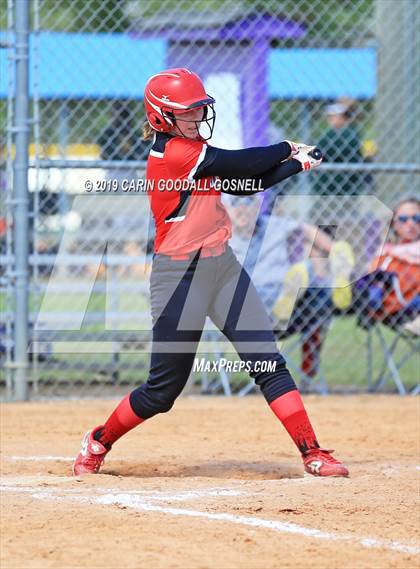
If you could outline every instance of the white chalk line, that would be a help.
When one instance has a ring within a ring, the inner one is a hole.
[[[214,487],[210,489],[169,492],[141,490],[123,490],[124,495],[128,495],[141,496],[147,500],[172,502],[170,501],[185,501],[197,499],[205,497],[221,496],[225,497],[246,495],[249,496],[253,493],[234,489],[221,487]],[[26,477],[11,478],[13,477],[5,477],[0,483],[0,491],[33,493],[36,489],[32,486],[19,486],[19,483],[24,482]],[[83,490],[90,495],[92,491],[100,495],[112,493],[116,490],[112,488],[95,488]],[[71,488],[60,488],[59,491],[63,494],[82,494],[84,491],[77,487]],[[59,478],[58,482],[74,482],[78,479],[68,477],[54,477],[54,484]],[[44,491],[42,489],[41,492],[49,493],[57,491],[53,483],[45,483],[50,487]],[[25,480],[27,482],[32,478],[30,477]]]
[[[236,515],[224,512],[214,513],[197,510],[158,505],[152,502],[159,501],[181,501],[217,495],[229,496],[246,495],[250,496],[248,492],[220,488],[216,489],[191,491],[170,494],[166,493],[141,491],[121,492],[114,494],[115,490],[97,489],[100,495],[92,497],[93,488],[86,489],[86,496],[78,489],[67,489],[66,493],[57,494],[53,488],[43,491],[34,491],[34,488],[2,485],[2,491],[31,493],[34,499],[54,501],[68,501],[98,505],[117,505],[141,511],[154,512],[168,515],[201,518],[216,521],[226,522],[258,528],[262,528],[278,532],[304,536],[310,538],[333,541],[345,541],[368,548],[383,549],[416,555],[420,553],[420,548],[392,540],[356,536],[349,534],[330,532],[298,525],[293,523],[248,516]]]
[[[46,461],[74,461],[75,457],[57,456],[46,455],[42,456],[38,455],[32,456],[8,456],[2,457],[6,460],[15,461],[37,461],[41,462]]]

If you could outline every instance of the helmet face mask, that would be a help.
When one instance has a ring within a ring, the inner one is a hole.
[[[193,120],[182,118],[184,113],[179,113],[175,114],[172,109],[165,107],[161,108],[163,119],[171,126],[171,130],[175,130],[177,134],[185,138],[189,138],[203,140],[209,140],[212,136],[214,128],[216,115],[213,102],[202,107],[202,118],[198,120]],[[188,110],[194,110],[193,108]]]

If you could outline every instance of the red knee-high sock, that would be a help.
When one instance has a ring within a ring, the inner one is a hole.
[[[113,443],[129,431],[144,421],[144,420],[136,415],[133,410],[130,403],[130,395],[127,395],[118,405],[107,420],[104,426],[97,430],[94,434],[94,439],[102,443],[106,448],[110,448]]]
[[[270,408],[282,423],[298,448],[302,454],[313,448],[319,448],[318,442],[304,406],[300,394],[297,390],[293,390],[277,398],[270,404]]]

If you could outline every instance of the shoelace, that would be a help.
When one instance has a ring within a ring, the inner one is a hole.
[[[333,449],[329,450],[325,449],[318,448],[314,449],[310,449],[305,455],[305,459],[309,457],[315,457],[321,455],[322,455],[322,459],[326,462],[330,464],[340,464],[340,462],[333,457],[331,453],[335,452],[334,451]]]
[[[101,467],[104,462],[104,456],[102,455],[96,455],[90,454],[84,459],[85,465],[86,463],[89,467],[93,467],[96,471],[97,470]]]

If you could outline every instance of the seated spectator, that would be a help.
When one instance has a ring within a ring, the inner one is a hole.
[[[315,257],[323,257],[322,251],[328,254],[333,242],[329,236],[314,226],[300,223],[284,214],[278,207],[275,213],[269,216],[259,216],[260,203],[257,197],[237,198],[228,206],[232,216],[233,226],[233,235],[230,241],[230,245],[241,262],[245,264],[248,272],[253,272],[253,279],[270,314],[282,290],[285,277],[292,264],[304,256],[301,239],[312,245],[312,255],[314,261],[311,267],[311,282],[316,282],[320,286],[326,283],[322,273],[317,265]],[[302,284],[300,288],[305,288],[308,284],[307,279],[303,278]],[[298,268],[297,273],[301,274]]]
[[[241,262],[252,276],[256,287],[272,319],[278,338],[283,338],[297,333],[302,335],[302,371],[309,379],[318,373],[320,352],[333,310],[333,304],[329,288],[331,284],[331,275],[325,271],[325,257],[332,256],[336,248],[336,258],[344,257],[352,262],[352,251],[346,243],[334,243],[328,235],[317,227],[298,222],[287,216],[277,208],[275,214],[258,217],[260,202],[255,198],[236,198],[230,207],[233,224],[233,235],[230,241],[230,245]],[[296,262],[305,255],[301,240],[311,247],[310,256],[304,261]],[[336,286],[343,286],[343,278],[341,275],[336,282]],[[342,270],[342,263],[336,262],[337,268]]]
[[[379,255],[371,262],[370,271],[380,271],[395,275],[394,284],[391,290],[383,290],[381,311],[384,318],[392,316],[395,322],[399,320],[404,323],[405,328],[416,335],[420,335],[420,201],[416,198],[409,197],[399,202],[394,209],[394,214],[392,225],[393,238],[387,242]]]

